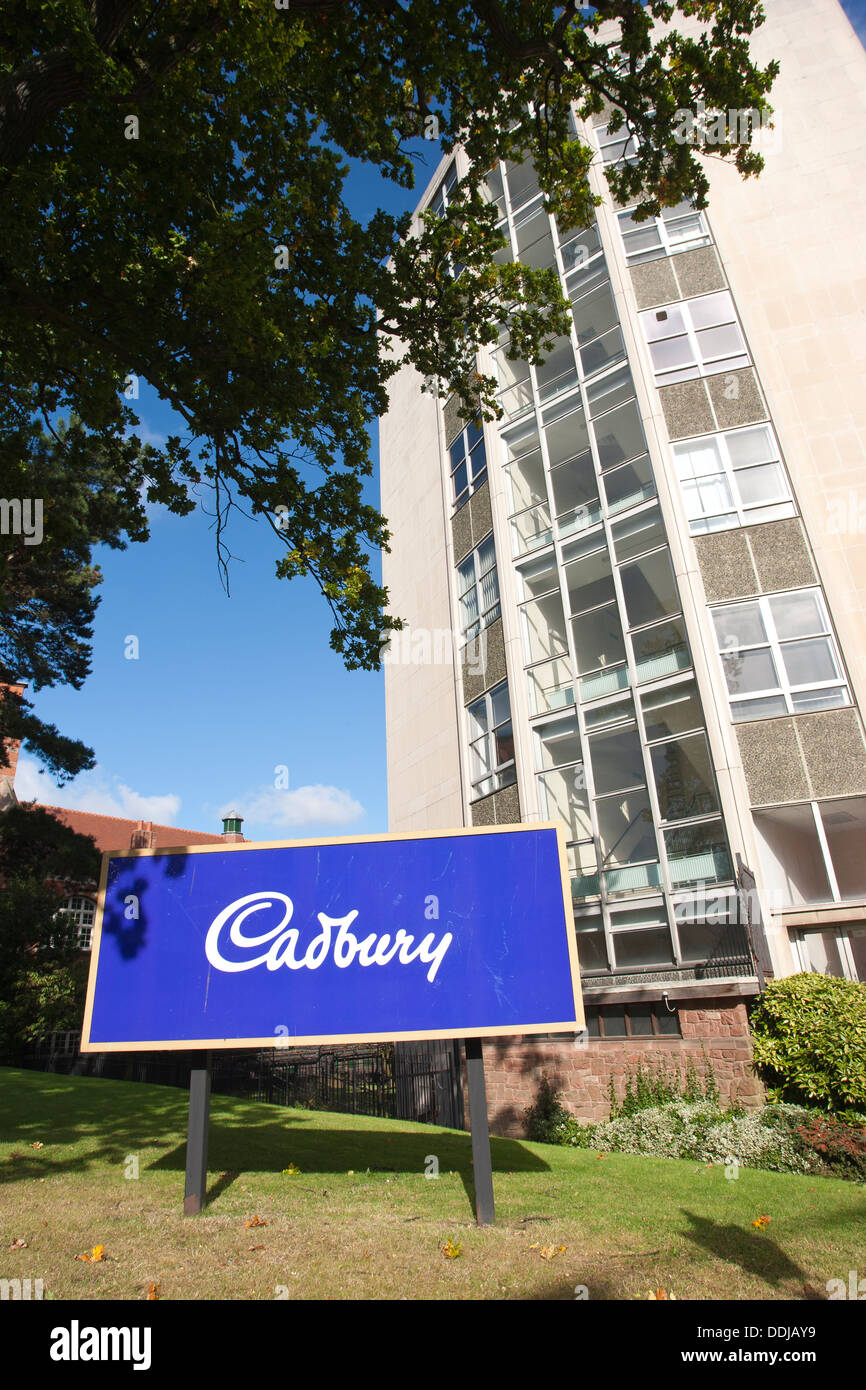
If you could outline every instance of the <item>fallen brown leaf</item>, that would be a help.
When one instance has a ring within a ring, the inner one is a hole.
[[[86,1262],[103,1262],[106,1258],[104,1252],[104,1246],[100,1244],[92,1248],[90,1252],[86,1252],[75,1256],[74,1259]]]

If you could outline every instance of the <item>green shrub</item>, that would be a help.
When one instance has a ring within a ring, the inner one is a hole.
[[[770,1090],[771,1098],[836,1112],[866,1112],[866,985],[816,973],[804,973],[770,982],[751,1012],[755,1067]]]
[[[559,1092],[549,1081],[546,1075],[543,1075],[539,1087],[538,1096],[534,1105],[525,1110],[525,1126],[527,1137],[532,1140],[562,1145],[571,1143],[571,1134],[580,1127],[578,1121],[559,1101]]]
[[[784,1172],[811,1173],[825,1171],[821,1159],[805,1147],[792,1131],[795,1120],[802,1120],[804,1112],[800,1109],[784,1124],[765,1125],[762,1112],[745,1114],[721,1109],[715,1102],[704,1099],[696,1102],[679,1100],[592,1126],[573,1126],[569,1138],[559,1141],[601,1152],[617,1152],[692,1160],[704,1163],[728,1164],[734,1161],[744,1166]]]
[[[598,1124],[583,1125],[559,1102],[558,1091],[543,1078],[537,1103],[527,1111],[529,1137],[540,1141],[605,1152],[618,1152],[728,1165],[733,1161],[742,1166],[770,1171],[834,1176],[861,1181],[866,1180],[866,1128],[831,1116],[819,1116],[807,1107],[779,1102],[754,1112],[721,1108],[716,1100],[705,1097],[694,1102],[679,1098],[654,1107],[646,1107]]]
[[[613,1078],[611,1076],[609,1088],[611,1119],[630,1116],[643,1110],[666,1105],[681,1100],[694,1104],[704,1100],[719,1105],[719,1091],[711,1063],[704,1055],[704,1073],[702,1082],[693,1061],[689,1060],[684,1079],[676,1067],[670,1071],[660,1063],[655,1069],[649,1064],[646,1069],[640,1060],[634,1073],[628,1070],[622,1102],[617,1099]]]

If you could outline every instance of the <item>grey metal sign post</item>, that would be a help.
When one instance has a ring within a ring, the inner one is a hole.
[[[204,1066],[191,1069],[190,1076],[190,1093],[184,1200],[183,1207],[184,1215],[195,1215],[203,1211],[206,1201],[209,1117],[212,1067],[212,1052],[206,1052],[204,1058]]]
[[[480,1037],[470,1037],[465,1039],[465,1046],[473,1164],[475,1203],[477,1223],[482,1225],[495,1224],[495,1209],[492,1176],[492,1163],[483,1058],[482,1042]]]

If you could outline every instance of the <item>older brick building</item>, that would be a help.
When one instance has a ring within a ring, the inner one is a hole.
[[[233,842],[244,838],[235,829],[235,821],[225,821],[223,834],[194,831],[143,820],[129,819],[41,804],[42,808],[75,832],[92,838],[100,854],[111,852],[122,853],[131,849],[166,848],[197,844]],[[95,916],[98,884],[94,882],[66,884],[67,894],[61,910],[77,930],[79,945],[83,951],[90,951]],[[11,742],[6,749],[6,763],[0,767],[0,814],[11,805],[18,802],[15,781],[20,744]],[[39,1051],[50,1056],[72,1057],[77,1053],[80,1034],[75,1030],[46,1038]]]

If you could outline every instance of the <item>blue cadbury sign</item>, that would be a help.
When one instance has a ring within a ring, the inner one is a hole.
[[[584,1023],[562,828],[539,826],[285,844],[250,844],[136,852],[104,858],[81,1050],[86,1051],[285,1045],[295,1043],[501,1034],[575,1029]]]

